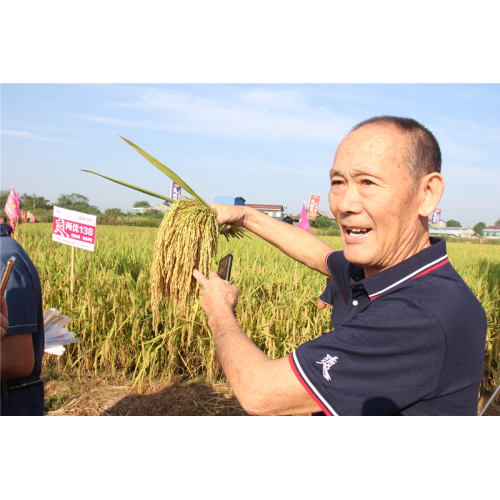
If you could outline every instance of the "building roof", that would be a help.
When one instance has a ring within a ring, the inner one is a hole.
[[[318,210],[317,214],[320,216],[327,217],[331,219],[335,219],[335,217],[331,211],[320,211]]]
[[[273,210],[278,210],[282,211],[283,209],[283,205],[273,205],[253,204],[248,204],[248,203],[245,205],[256,209]]]
[[[483,229],[496,230],[500,230],[500,225],[491,225],[493,226],[488,226],[485,228]]]

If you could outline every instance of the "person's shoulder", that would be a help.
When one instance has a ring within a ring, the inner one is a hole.
[[[471,317],[481,330],[486,327],[486,313],[480,301],[467,284],[449,262],[437,271],[429,273],[414,280],[414,286],[411,292],[412,298],[423,304],[427,309],[438,317],[442,323],[456,325],[461,324],[470,324]]]

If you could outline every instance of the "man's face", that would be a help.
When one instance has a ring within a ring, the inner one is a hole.
[[[422,233],[422,228],[419,219],[417,196],[412,196],[413,181],[403,159],[407,148],[404,136],[392,125],[367,125],[349,134],[338,147],[331,172],[331,187],[329,197],[330,207],[339,223],[345,256],[348,261],[365,269],[365,277],[370,276],[396,264],[414,254]]]

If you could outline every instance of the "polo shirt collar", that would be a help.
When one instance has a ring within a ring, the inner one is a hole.
[[[430,237],[431,246],[423,250],[406,260],[390,268],[365,279],[358,281],[358,283],[362,283],[370,299],[371,300],[392,289],[405,281],[413,279],[428,273],[448,263],[448,258],[446,250],[446,244],[445,239]]]
[[[9,234],[4,226],[8,226],[8,225],[4,223],[0,223],[0,236],[9,236]]]

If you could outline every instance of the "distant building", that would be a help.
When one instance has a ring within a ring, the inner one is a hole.
[[[432,217],[429,217],[428,222],[428,227],[433,229],[442,229],[447,228],[446,223],[445,221],[441,219],[437,225],[437,228],[435,227],[436,225],[432,223]],[[454,229],[453,227],[452,229]]]
[[[162,213],[164,213],[169,210],[171,206],[171,202],[165,201],[153,207],[149,207],[148,210],[156,210]]]
[[[151,210],[156,210],[162,213],[164,213],[170,208],[171,204],[171,202],[169,202],[165,201],[153,207],[149,206],[136,207],[132,208],[132,214],[144,213],[145,212]]]
[[[245,201],[246,200],[241,197],[235,197],[217,196],[219,197],[214,197],[214,202],[223,204],[234,205],[245,206]]]
[[[483,230],[482,235],[483,237],[492,238],[500,238],[500,225],[493,225],[487,227]]]
[[[447,227],[443,229],[429,229],[430,235],[443,236],[452,236],[466,238],[471,238],[474,234],[474,230],[468,227]]]
[[[133,213],[131,214],[136,214],[141,213],[141,214],[145,211],[150,209],[152,207],[146,206],[143,206],[139,207],[133,207],[131,211]]]
[[[273,205],[251,204],[246,204],[246,206],[251,207],[264,213],[278,220],[282,220],[283,216],[283,205]]]
[[[288,224],[292,225],[297,226],[300,220],[300,217],[287,214],[282,219],[282,221]]]
[[[331,211],[319,211],[318,209],[317,216],[324,217],[326,217],[333,220],[336,220],[335,217]]]

